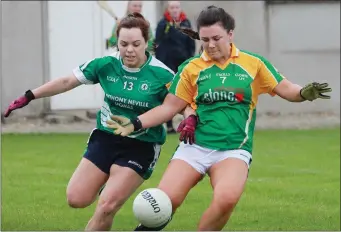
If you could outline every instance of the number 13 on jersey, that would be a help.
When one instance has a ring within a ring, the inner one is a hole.
[[[134,83],[129,81],[124,81],[124,85],[123,89],[125,89],[129,91],[133,90]]]

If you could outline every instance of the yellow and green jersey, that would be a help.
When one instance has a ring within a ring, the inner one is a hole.
[[[221,150],[243,149],[252,153],[253,136],[254,132],[256,116],[256,107],[259,95],[265,93],[275,96],[273,90],[278,83],[282,81],[284,77],[278,72],[274,66],[261,56],[245,51],[240,50],[231,44],[232,48],[230,60],[229,58],[224,65],[213,61],[205,51],[200,55],[187,60],[180,66],[170,88],[170,92],[189,103],[196,111],[200,119],[195,132],[196,144],[207,148]]]

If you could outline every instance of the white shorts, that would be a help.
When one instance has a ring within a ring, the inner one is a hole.
[[[171,159],[179,159],[185,161],[201,174],[205,175],[210,167],[214,164],[219,162],[228,158],[235,158],[239,159],[243,161],[247,164],[249,169],[252,159],[252,155],[248,151],[240,149],[222,151],[205,148],[195,144],[191,145],[181,142],[179,146]]]

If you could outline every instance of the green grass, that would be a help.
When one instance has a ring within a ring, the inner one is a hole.
[[[250,231],[259,230],[302,230],[306,231],[319,230],[340,230],[340,129],[330,129],[328,130],[310,130],[304,131],[286,130],[257,131],[255,135],[253,161],[246,190],[225,229],[230,230],[246,230]],[[70,177],[81,158],[89,134],[60,134],[38,135],[34,134],[24,135],[4,134],[2,138],[2,230],[83,230],[94,209],[95,204],[85,209],[70,209],[66,203],[65,190]],[[201,183],[192,190],[183,205],[178,211],[166,230],[195,230],[200,216],[209,204],[213,192],[206,177]],[[177,136],[169,136],[167,142],[164,146],[161,158],[152,177],[140,189],[156,186],[177,144]],[[137,223],[132,212],[132,203],[132,197],[117,215],[112,230],[132,230]]]

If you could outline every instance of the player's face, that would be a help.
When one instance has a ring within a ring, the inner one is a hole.
[[[203,47],[204,49],[207,53],[213,60],[218,61],[223,60],[229,58],[231,46],[230,43],[232,42],[233,32],[233,31],[228,32],[218,23],[215,24],[210,26],[200,28],[199,33],[200,38],[203,42]]]
[[[168,4],[168,10],[170,14],[173,19],[178,19],[180,16],[181,11],[180,2],[178,1],[169,1]]]
[[[128,10],[131,13],[141,13],[142,9],[142,1],[131,1],[130,3],[129,1]]]
[[[128,29],[123,27],[120,31],[118,41],[118,47],[119,51],[124,63],[127,67],[133,68],[137,68],[141,66],[144,62],[145,58],[145,51],[147,47],[147,44],[144,39],[142,35],[142,31],[138,28],[134,28]]]

